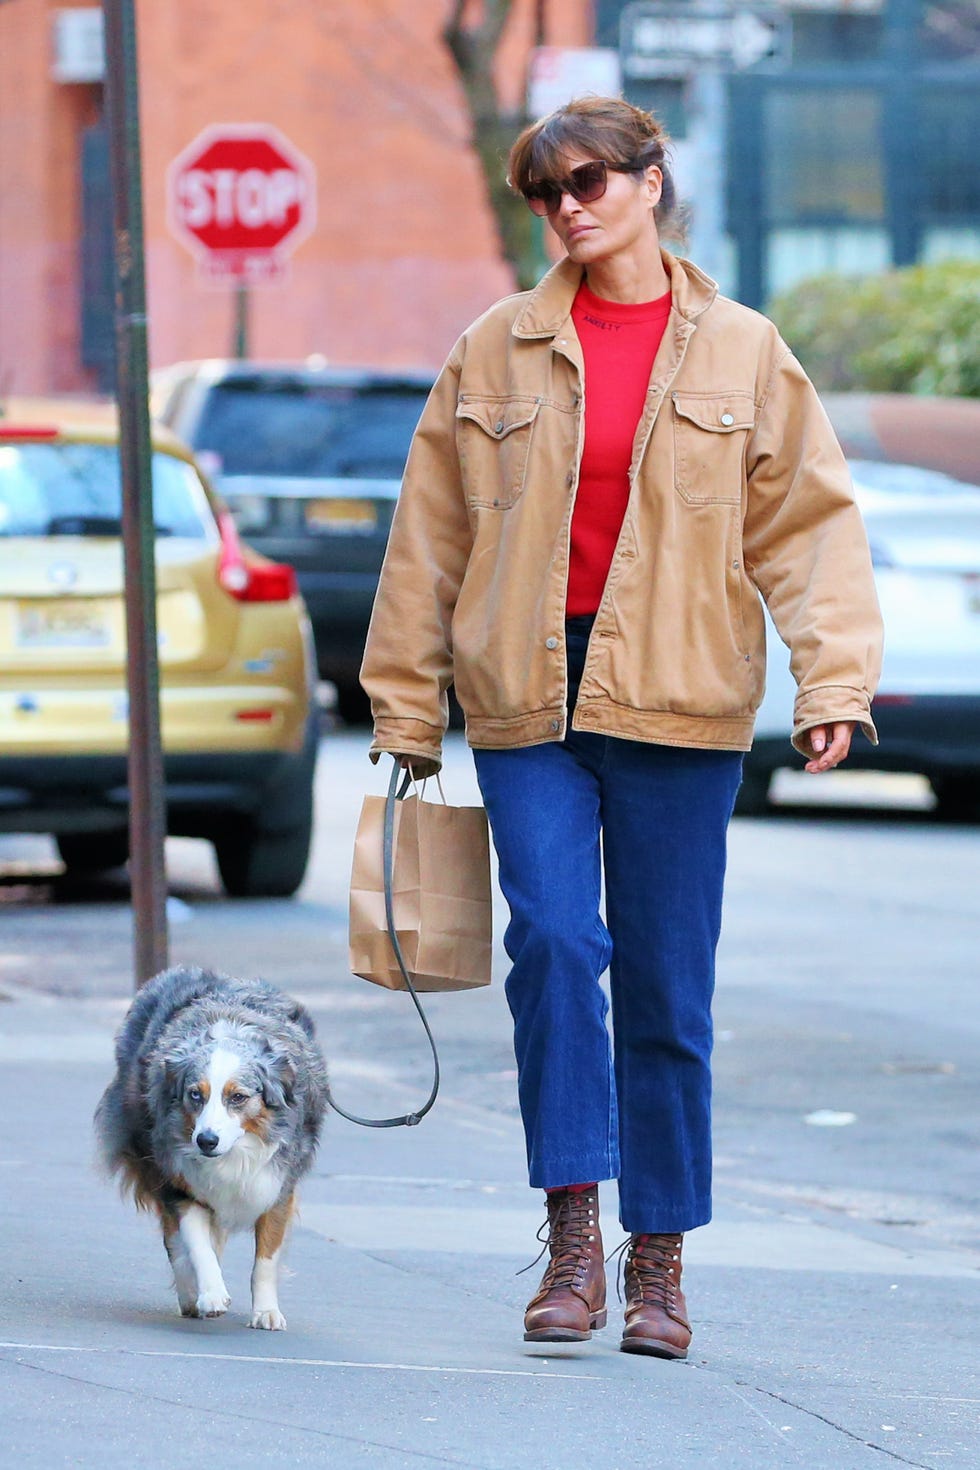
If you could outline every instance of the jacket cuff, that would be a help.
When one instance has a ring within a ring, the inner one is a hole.
[[[791,738],[793,748],[809,759],[812,754],[803,742],[803,737],[807,731],[819,725],[831,725],[838,722],[854,721],[874,747],[878,744],[878,735],[871,716],[869,695],[864,691],[848,686],[823,686],[802,692],[797,696],[794,715],[794,726]]]
[[[443,728],[415,719],[393,719],[381,718],[375,722],[374,738],[368,755],[374,764],[383,753],[417,756],[435,763],[437,769],[441,769]]]

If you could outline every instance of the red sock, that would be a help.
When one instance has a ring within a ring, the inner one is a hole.
[[[593,1190],[597,1188],[597,1182],[593,1182],[572,1184],[567,1186],[561,1186],[546,1189],[545,1193],[549,1195],[557,1193],[566,1192],[575,1194],[582,1193]]]

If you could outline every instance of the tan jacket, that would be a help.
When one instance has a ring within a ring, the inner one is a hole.
[[[671,277],[672,310],[653,369],[633,448],[628,506],[593,630],[572,728],[662,744],[743,750],[749,747],[766,674],[762,595],[790,654],[798,689],[792,741],[817,724],[854,719],[876,743],[869,707],[880,669],[882,631],[867,541],[841,451],[812,385],[768,319],[719,295],[715,284],[688,261],[663,256]],[[562,740],[567,722],[564,620],[570,527],[583,440],[583,357],[570,313],[582,270],[566,258],[531,291],[501,300],[462,334],[436,383],[414,438],[377,593],[361,675],[376,720],[373,752],[405,752],[438,761],[447,717],[446,689],[453,680],[471,745],[488,749]]]

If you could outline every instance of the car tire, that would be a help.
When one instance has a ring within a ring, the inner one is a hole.
[[[740,816],[758,816],[765,815],[771,811],[769,796],[773,774],[772,770],[747,768],[743,770],[742,780],[735,800],[734,814]]]
[[[319,739],[318,719],[315,710],[309,717],[302,751],[290,761],[263,793],[258,814],[229,819],[211,834],[222,884],[229,896],[245,898],[290,898],[301,885],[307,868],[312,839],[314,804],[313,786]]]
[[[935,775],[929,780],[937,800],[936,813],[942,820],[960,823],[972,823],[980,821],[980,777],[967,774]]]
[[[234,898],[290,898],[301,885],[307,868],[312,836],[312,817],[301,826],[278,832],[264,832],[256,822],[234,824],[213,839],[219,872],[226,892]]]
[[[86,874],[106,871],[123,866],[129,858],[129,840],[127,831],[100,832],[91,833],[74,833],[57,835],[56,842],[59,854],[69,874]]]

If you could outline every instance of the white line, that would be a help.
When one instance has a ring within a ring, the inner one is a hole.
[[[321,1368],[344,1368],[417,1373],[574,1379],[600,1381],[600,1375],[478,1368],[438,1365],[412,1365],[395,1363],[279,1357],[247,1354],[129,1349],[121,1348],[106,1349],[102,1348],[9,1341],[0,1341],[0,1350],[84,1354],[102,1356],[135,1356],[139,1357],[269,1364],[280,1366],[309,1366]]]

